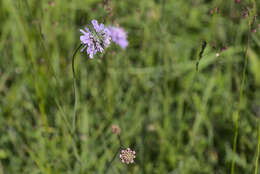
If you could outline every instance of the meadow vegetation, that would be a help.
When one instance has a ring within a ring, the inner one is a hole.
[[[117,150],[120,143],[116,135],[111,132],[111,125],[118,125],[121,130],[120,136],[124,145],[136,151],[135,163],[129,165],[123,164],[117,155],[107,173],[112,174],[128,173],[137,174],[231,174],[232,159],[234,163],[234,173],[239,174],[259,173],[257,169],[260,139],[258,133],[260,122],[260,28],[257,16],[250,29],[250,39],[248,45],[244,86],[241,91],[241,85],[246,56],[245,51],[248,39],[248,22],[251,18],[245,15],[245,9],[260,9],[260,1],[244,0],[110,0],[109,5],[113,15],[109,15],[102,0],[0,0],[0,174],[98,174],[103,172]],[[96,19],[106,25],[118,24],[127,31],[129,46],[124,50],[115,45],[110,46],[103,54],[98,54],[91,60],[85,52],[77,54],[75,60],[75,71],[77,79],[78,94],[76,132],[72,131],[74,111],[74,98],[72,66],[72,55],[80,43],[79,38],[81,34],[79,30],[90,24],[91,19]],[[196,65],[204,40],[207,44],[196,71]],[[233,151],[236,123],[238,123],[236,147],[236,152]]]

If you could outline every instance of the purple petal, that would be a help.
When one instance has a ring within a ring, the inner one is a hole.
[[[99,26],[97,20],[92,20],[92,24],[94,28],[98,33],[100,29],[99,30]]]
[[[85,35],[87,35],[87,34],[84,30],[80,29],[80,32]]]

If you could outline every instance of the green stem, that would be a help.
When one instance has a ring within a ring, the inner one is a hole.
[[[118,138],[120,145],[120,146],[116,152],[113,157],[108,164],[104,172],[104,174],[106,174],[111,166],[113,162],[116,158],[116,157],[120,150],[124,148],[124,146],[123,146],[121,138],[119,134],[118,133]]]
[[[258,164],[259,158],[260,144],[260,125],[259,123],[258,130],[258,140],[257,149],[257,153],[255,165],[255,174],[259,173],[258,172]]]
[[[235,133],[233,141],[233,154],[231,168],[231,174],[234,174],[235,168],[234,154],[236,153],[237,147],[237,142],[239,126],[240,115],[241,105],[241,101],[243,96],[244,84],[245,86],[246,73],[248,58],[247,54],[248,54],[249,45],[251,36],[251,23],[249,19],[248,26],[248,31],[246,47],[244,57],[244,65],[243,69],[242,80],[240,89],[240,93],[238,107],[237,115],[236,119],[235,128]]]
[[[75,65],[75,58],[77,53],[82,46],[82,44],[80,44],[77,48],[73,54],[72,59],[72,66],[73,78],[74,82],[73,86],[74,90],[74,112],[72,126],[72,131],[74,134],[75,130],[76,118],[77,112],[76,114],[77,110],[78,99],[77,92],[77,81],[76,77],[74,63]]]
[[[104,172],[104,174],[106,174],[111,166],[113,162],[116,158],[116,157],[119,152],[121,148],[120,146],[118,149],[111,160],[108,164]]]

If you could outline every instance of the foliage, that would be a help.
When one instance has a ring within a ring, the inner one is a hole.
[[[110,130],[111,124],[118,124],[121,129],[121,138],[125,145],[136,151],[136,160],[134,165],[125,165],[117,158],[108,172],[113,174],[126,173],[167,173],[176,174],[229,173],[233,156],[236,166],[236,173],[254,173],[257,153],[257,135],[260,113],[260,49],[260,29],[253,33],[248,52],[248,64],[243,98],[241,102],[240,121],[237,148],[235,155],[232,150],[236,116],[238,106],[247,34],[247,19],[242,17],[243,10],[250,1],[241,2],[217,0],[178,0],[152,0],[148,1],[134,0],[110,1],[114,16],[108,16],[101,0],[57,0],[53,1],[37,0],[0,0],[0,149],[0,173],[60,174],[93,173],[102,173],[119,146],[117,138]],[[70,134],[72,124],[74,107],[73,80],[71,66],[72,54],[79,44],[80,30],[93,19],[97,19],[108,25],[116,21],[128,32],[129,46],[125,51],[115,45],[107,49],[106,53],[90,60],[85,53],[78,54],[76,60],[76,70],[79,96],[76,140]],[[203,40],[208,42],[196,72],[196,64]],[[211,15],[210,10],[219,7],[219,13]],[[219,51],[227,45],[228,49],[223,52]],[[257,19],[253,28],[257,28]],[[218,58],[215,53],[221,53]],[[260,7],[259,1],[256,7]]]

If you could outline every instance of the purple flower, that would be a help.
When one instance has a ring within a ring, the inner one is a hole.
[[[94,31],[90,31],[88,27],[84,28],[87,30],[85,31],[81,29],[80,30],[80,31],[83,35],[79,37],[84,47],[80,50],[83,51],[86,49],[86,51],[90,58],[94,58],[94,56],[97,52],[101,52],[101,54],[104,50],[104,48],[106,48],[110,45],[111,41],[111,35],[110,37],[108,28],[104,27],[104,24],[101,23],[100,26],[96,20],[92,20],[92,24],[94,29]]]
[[[128,45],[127,37],[127,33],[125,32],[123,28],[111,26],[109,28],[108,26],[110,36],[111,36],[113,42],[114,42],[119,45],[122,49],[125,49]]]

